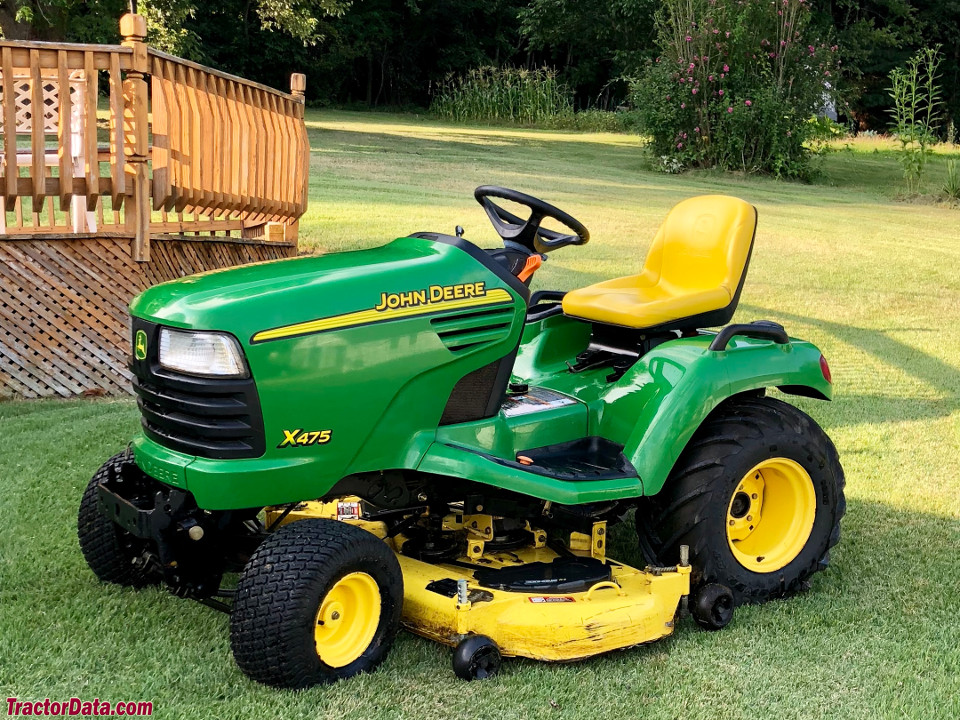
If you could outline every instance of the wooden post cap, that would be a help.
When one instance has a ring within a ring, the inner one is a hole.
[[[302,73],[293,73],[291,75],[290,82],[291,94],[297,96],[301,97],[305,94],[306,80],[306,76]]]
[[[120,35],[127,39],[142,39],[146,37],[147,33],[147,27],[145,18],[138,14],[127,13],[120,18]]]

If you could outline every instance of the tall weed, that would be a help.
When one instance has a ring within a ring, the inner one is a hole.
[[[435,90],[431,109],[437,116],[461,122],[488,121],[532,125],[545,125],[574,115],[571,90],[560,82],[555,71],[549,68],[534,69],[482,67],[470,71],[464,76],[448,78]]]

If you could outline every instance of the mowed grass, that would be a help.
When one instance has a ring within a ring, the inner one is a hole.
[[[403,632],[384,666],[374,674],[300,693],[277,692],[249,682],[235,667],[228,647],[228,617],[156,589],[137,592],[99,585],[83,564],[75,536],[75,511],[83,487],[102,460],[122,448],[137,428],[137,411],[130,400],[0,403],[0,697],[150,699],[161,718],[778,718],[955,718],[960,712],[960,211],[944,206],[895,202],[900,171],[888,148],[859,147],[827,157],[823,182],[809,186],[705,173],[669,177],[651,172],[639,139],[627,136],[458,127],[412,117],[322,112],[308,115],[312,149],[311,204],[302,226],[304,248],[337,251],[372,246],[416,230],[452,231],[457,223],[481,246],[496,240],[471,192],[483,182],[517,187],[555,203],[583,221],[593,231],[590,245],[557,251],[538,275],[537,288],[568,288],[636,271],[665,212],[683,197],[716,192],[738,195],[758,206],[761,225],[737,320],[772,319],[820,345],[833,365],[836,402],[798,401],[835,439],[846,471],[849,508],[829,570],[815,577],[810,592],[788,600],[738,610],[733,624],[719,634],[700,631],[686,618],[665,642],[565,666],[510,660],[495,681],[468,684],[454,680],[448,649]],[[629,523],[614,529],[616,556],[640,563]],[[932,160],[933,179],[943,172],[945,154]]]

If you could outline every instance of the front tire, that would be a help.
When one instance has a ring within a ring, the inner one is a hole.
[[[761,602],[802,590],[810,576],[827,566],[830,548],[839,541],[840,521],[845,511],[844,476],[835,447],[826,434],[809,416],[787,403],[767,397],[738,397],[721,404],[702,424],[684,450],[659,495],[642,499],[637,512],[637,529],[641,546],[651,561],[666,566],[677,559],[680,545],[689,544],[695,584],[718,583],[730,587],[737,604]]]
[[[374,535],[345,523],[324,519],[308,519],[287,524],[259,545],[240,578],[230,624],[232,650],[239,668],[253,680],[276,687],[298,689],[342,679],[373,670],[383,661],[398,631],[403,597],[403,582],[399,563],[390,548]]]

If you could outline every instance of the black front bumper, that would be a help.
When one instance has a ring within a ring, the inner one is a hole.
[[[132,500],[127,498],[101,483],[98,487],[98,502],[100,509],[105,515],[122,529],[138,538],[160,542],[164,531],[168,530],[173,522],[174,513],[183,508],[189,497],[189,493],[168,486],[165,494],[160,490],[154,498],[162,500],[162,504],[155,503],[151,508],[142,507]],[[142,497],[137,499],[142,503]]]
[[[239,570],[262,539],[260,526],[255,522],[256,511],[204,511],[198,508],[190,492],[164,484],[146,475],[131,461],[122,472],[97,485],[98,506],[101,512],[123,532],[145,541],[144,557],[140,561],[156,570],[171,589],[178,595],[205,598],[217,593],[224,572]]]

